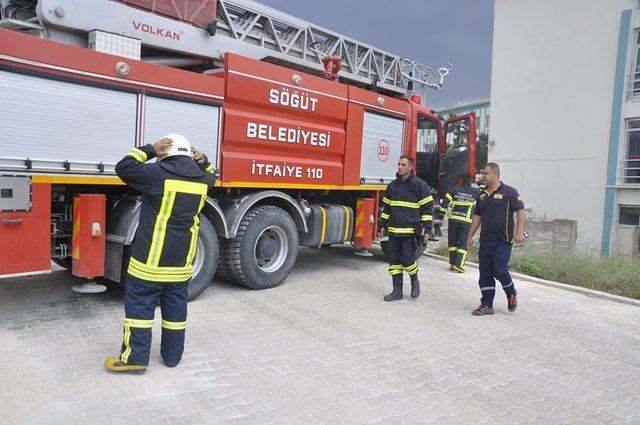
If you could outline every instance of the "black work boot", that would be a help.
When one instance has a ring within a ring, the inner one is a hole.
[[[416,297],[417,299],[420,294],[420,284],[417,273],[411,276],[411,297],[415,299]]]
[[[393,291],[389,294],[384,297],[384,301],[390,301],[401,300],[403,297],[403,278],[401,274],[392,276],[393,286]]]

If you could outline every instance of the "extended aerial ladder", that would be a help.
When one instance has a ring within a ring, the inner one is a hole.
[[[438,68],[438,75],[429,67],[415,60],[407,59],[250,0],[192,0],[172,1],[150,0],[0,0],[2,15],[0,27],[30,32],[38,36],[114,54],[182,68],[190,68],[203,72],[210,72],[221,66],[226,51],[316,74],[325,70],[323,58],[335,58],[341,61],[340,79],[350,84],[396,97],[403,97],[413,91],[422,92],[429,88],[440,89],[452,66]]]

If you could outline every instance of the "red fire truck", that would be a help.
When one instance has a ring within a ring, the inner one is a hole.
[[[444,121],[422,103],[426,88],[440,89],[448,68],[439,68],[439,77],[429,68],[248,0],[189,1],[111,0],[76,1],[72,0],[0,1],[0,249],[0,277],[11,277],[51,272],[51,260],[87,281],[79,290],[97,291],[96,278],[123,283],[139,216],[140,194],[128,189],[114,174],[114,165],[130,148],[154,141],[168,133],[181,133],[208,156],[220,175],[216,186],[210,193],[202,214],[193,279],[189,286],[190,300],[204,291],[215,275],[253,289],[270,288],[284,281],[296,263],[298,245],[319,247],[351,241],[360,252],[377,240],[376,221],[381,192],[395,176],[397,159],[403,153],[417,158],[417,173],[441,194],[475,168],[475,118],[471,113]],[[466,131],[468,147],[447,156],[446,135],[454,127]]]

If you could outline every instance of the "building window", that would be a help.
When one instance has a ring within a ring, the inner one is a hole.
[[[624,158],[622,161],[622,173],[624,183],[629,184],[640,184],[640,120],[631,120],[627,122],[627,134],[626,153]]]
[[[624,206],[620,206],[619,220],[619,224],[624,225],[640,225],[640,207]]]
[[[636,53],[634,69],[634,72],[631,73],[632,79],[629,84],[629,90],[633,97],[640,95],[640,31],[638,31],[636,41],[635,49]]]
[[[488,129],[490,126],[490,114],[487,114],[486,117],[486,128]]]

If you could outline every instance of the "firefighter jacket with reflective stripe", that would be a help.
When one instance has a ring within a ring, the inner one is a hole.
[[[450,193],[447,193],[441,202],[440,210],[441,218],[445,215],[447,208],[451,208],[449,219],[467,223],[471,223],[473,210],[476,200],[479,194],[479,190],[469,185],[463,185],[454,188]]]
[[[379,223],[379,228],[387,228],[388,235],[401,236],[412,236],[424,229],[430,229],[433,218],[432,214],[433,200],[429,186],[412,171],[410,176],[406,181],[398,177],[388,185],[383,197]]]
[[[204,164],[199,165],[192,158],[183,155],[168,157],[155,163],[144,163],[156,156],[153,146],[149,144],[142,147],[132,149],[116,166],[116,173],[126,184],[142,194],[140,217],[131,253],[128,274],[142,280],[160,283],[184,283],[192,277],[199,225],[199,214],[205,203],[208,190],[213,187],[215,180],[215,170],[205,157]]]

